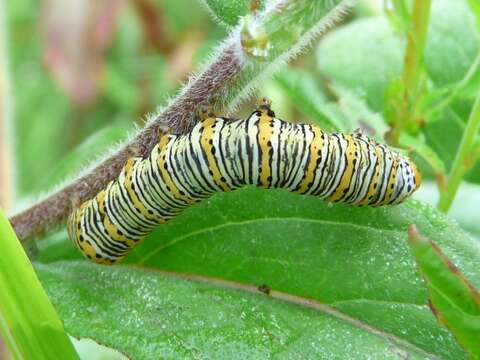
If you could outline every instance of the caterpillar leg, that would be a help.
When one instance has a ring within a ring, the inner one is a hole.
[[[163,136],[172,134],[172,130],[171,129],[168,125],[162,123],[157,126],[156,130],[159,141],[161,140]]]
[[[216,118],[217,116],[215,112],[214,113],[213,105],[202,105],[197,109],[196,113],[196,117],[202,122],[209,118]]]
[[[143,152],[141,147],[135,144],[129,144],[127,148],[128,158],[142,157],[142,154]]]
[[[171,128],[169,127],[165,124],[161,124],[156,128],[158,139],[158,153],[160,153],[162,149],[169,141],[172,134]]]
[[[262,98],[257,100],[256,105],[256,111],[260,111],[260,112],[264,113],[270,117],[274,118],[275,117],[275,113],[271,108],[272,100],[266,97],[262,97]]]

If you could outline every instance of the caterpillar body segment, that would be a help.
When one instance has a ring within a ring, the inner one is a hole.
[[[68,222],[68,231],[71,238],[84,255],[98,263],[112,264],[122,258],[155,227],[175,217],[184,209],[216,192],[233,190],[248,184],[264,188],[284,188],[297,193],[317,196],[331,202],[342,202],[361,206],[365,205],[376,206],[400,203],[417,189],[421,182],[421,176],[415,164],[406,157],[358,132],[351,134],[328,134],[315,125],[290,123],[276,118],[267,101],[263,101],[248,119],[238,120],[216,117],[208,109],[199,114],[201,121],[186,135],[163,134],[147,158],[133,157],[128,160],[119,177],[93,198],[85,202],[72,212]]]

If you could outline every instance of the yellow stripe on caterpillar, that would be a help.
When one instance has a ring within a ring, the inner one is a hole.
[[[315,125],[294,124],[276,118],[268,100],[262,99],[257,108],[248,118],[239,120],[217,117],[208,109],[199,113],[200,121],[189,134],[176,135],[163,132],[152,153],[144,158],[132,158],[128,160],[120,176],[105,189],[73,211],[68,222],[68,234],[81,252],[94,261],[106,264],[117,262],[156,226],[174,218],[184,209],[216,192],[233,190],[246,184],[253,184],[263,188],[282,187],[298,193],[318,196],[328,201],[343,201],[350,204],[376,206],[400,203],[414,192],[421,184],[421,175],[414,163],[403,155],[359,133],[349,134],[328,134]]]

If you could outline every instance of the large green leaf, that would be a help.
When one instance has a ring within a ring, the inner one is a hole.
[[[453,1],[447,0],[433,0],[432,5],[430,25],[428,33],[428,39],[425,50],[425,59],[429,77],[438,85],[442,85],[459,81],[464,77],[480,49],[480,34],[476,26],[475,19],[466,1],[462,0]]]
[[[355,208],[343,205],[333,206],[312,197],[300,197],[284,191],[262,191],[254,189],[246,189],[230,194],[220,194],[187,212],[169,225],[161,227],[136,250],[133,261],[149,267],[156,267],[173,271],[200,274],[254,284],[266,284],[275,289],[329,303],[351,315],[439,355],[447,355],[458,350],[446,333],[436,325],[428,310],[422,306],[426,304],[426,291],[416,271],[406,243],[408,225],[414,223],[424,234],[435,237],[445,250],[475,283],[480,282],[480,275],[475,265],[480,258],[480,247],[464,233],[430,208],[416,203],[391,208]]]
[[[383,111],[384,96],[390,81],[400,74],[403,64],[403,51],[404,45],[400,38],[396,36],[385,18],[375,17],[373,18],[363,18],[339,28],[324,37],[318,48],[317,54],[318,62],[321,72],[328,78],[354,91],[365,100],[372,109],[379,112]]]
[[[91,337],[117,349],[134,359],[180,358],[185,359],[259,359],[274,357],[279,358],[350,358],[354,355],[356,359],[396,359],[401,355],[414,359],[425,358],[428,354],[408,343],[372,328],[363,323],[348,317],[326,305],[307,300],[273,292],[267,296],[251,287],[205,278],[203,282],[184,280],[175,275],[116,266],[107,267],[79,262],[62,262],[49,265],[37,265],[38,274],[54,300],[69,332],[77,337]]]
[[[340,312],[424,351],[446,359],[458,359],[466,356],[448,332],[439,326],[427,306],[427,293],[407,246],[407,229],[409,224],[415,224],[425,234],[436,238],[446,253],[476,285],[480,284],[480,276],[477,265],[480,260],[480,246],[455,225],[431,208],[413,201],[401,206],[382,208],[356,208],[344,205],[331,205],[312,197],[300,196],[281,190],[261,190],[248,188],[226,194],[222,193],[186,210],[184,214],[168,224],[160,227],[136,249],[127,262],[139,264],[145,267],[192,274],[257,285],[264,284],[273,289],[297,296],[309,298],[336,308]],[[77,286],[68,284],[81,274],[76,274],[59,284],[44,283],[47,289],[56,288],[51,294],[57,304],[77,314],[77,322],[93,316],[78,311],[83,308],[57,289]],[[96,316],[115,311],[119,304],[113,303],[96,306]],[[85,292],[85,297],[95,296],[101,289],[100,285],[90,291],[78,290],[79,294]],[[93,332],[90,336],[102,343],[106,341],[101,334]],[[135,280],[129,280],[127,285],[137,288]],[[115,268],[101,268],[106,275]],[[143,321],[144,314],[137,312],[136,316]],[[56,271],[68,273],[61,265]],[[89,275],[92,282],[97,281],[97,276]],[[107,326],[104,332],[115,331]],[[86,329],[81,336],[89,335]],[[54,262],[50,268],[57,268]]]

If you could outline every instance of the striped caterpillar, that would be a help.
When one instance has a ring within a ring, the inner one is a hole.
[[[290,123],[276,118],[268,100],[264,99],[248,119],[239,120],[217,117],[205,111],[200,115],[201,121],[186,135],[163,134],[147,158],[133,157],[128,160],[117,180],[110,182],[105,189],[73,211],[68,222],[69,236],[84,255],[98,263],[112,264],[120,259],[155,227],[175,217],[184,209],[218,191],[230,191],[248,184],[264,188],[283,188],[301,194],[314,195],[331,202],[342,202],[361,206],[365,205],[376,206],[400,203],[417,189],[421,182],[421,175],[413,162],[404,156],[358,132],[351,134],[334,133],[329,135],[315,125]]]

